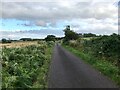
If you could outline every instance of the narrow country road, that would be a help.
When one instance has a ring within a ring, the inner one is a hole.
[[[96,70],[89,65],[85,63],[81,60],[63,48],[59,45],[56,45],[54,49],[54,51],[51,64],[49,74],[49,82],[48,87],[51,88],[116,88],[116,86],[113,82]]]

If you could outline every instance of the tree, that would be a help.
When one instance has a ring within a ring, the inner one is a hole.
[[[10,39],[8,40],[4,38],[0,41],[2,41],[2,43],[11,43],[11,40]]]
[[[82,36],[85,37],[96,37],[96,34],[88,33],[86,33]]]
[[[69,25],[65,27],[67,28],[65,30],[64,28],[65,35],[64,40],[67,41],[71,40],[75,40],[79,38],[79,35],[75,32],[71,30],[70,31],[70,26]]]
[[[57,38],[53,35],[49,35],[44,39],[47,41],[55,41],[55,38]]]
[[[4,37],[2,40],[2,43],[6,43],[7,41]]]
[[[32,41],[32,39],[30,38],[22,38],[19,40],[26,41]]]

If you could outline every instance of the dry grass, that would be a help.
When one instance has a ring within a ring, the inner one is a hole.
[[[4,44],[0,43],[0,48],[5,47],[9,48],[13,48],[18,47],[16,48],[20,47],[24,47],[30,45],[37,44],[37,41],[23,41],[19,42],[15,42],[9,43]]]

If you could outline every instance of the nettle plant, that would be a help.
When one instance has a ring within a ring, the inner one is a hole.
[[[46,50],[47,48],[45,47],[48,47],[46,43],[45,43],[41,45],[34,45],[18,48],[3,48],[2,51],[2,67],[3,65],[2,74],[2,83],[3,81],[2,86],[4,88],[15,88],[20,87],[29,88],[34,87],[34,84],[37,80],[38,75],[41,73],[41,77],[43,77],[40,79],[44,79],[44,73],[46,72],[40,72],[44,65],[48,59],[45,54],[46,54]],[[44,82],[42,83],[40,83],[41,88],[42,87],[45,87]]]

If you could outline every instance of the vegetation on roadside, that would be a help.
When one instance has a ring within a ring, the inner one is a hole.
[[[85,53],[79,50],[67,45],[63,45],[65,48],[77,56],[83,60],[87,63],[91,65],[98,70],[103,74],[109,77],[110,78],[119,85],[120,85],[120,80],[119,69],[120,71],[119,67],[118,67],[114,65],[110,62],[106,60],[100,59],[96,58],[98,57],[93,57],[92,55]]]
[[[7,47],[2,48],[2,62],[1,60],[2,66],[2,88],[47,88],[47,78],[48,70],[50,62],[51,57],[51,53],[54,43],[55,42],[48,42],[50,43],[44,42],[38,42],[38,44],[36,45],[32,45],[23,47],[15,48],[5,48]]]
[[[99,36],[95,37],[97,35],[91,34],[88,35],[86,33],[85,37],[86,35],[88,36],[86,37],[91,36],[95,36],[93,37],[89,37],[89,39],[84,39],[84,34],[83,37],[78,37],[80,38],[74,39],[75,40],[68,38],[70,39],[66,42],[63,42],[63,46],[65,47],[72,52],[77,55],[88,63],[90,64],[97,69],[102,73],[107,76],[109,77],[119,85],[120,85],[120,56],[119,52],[120,48],[120,35],[114,34],[108,36],[108,35]]]

